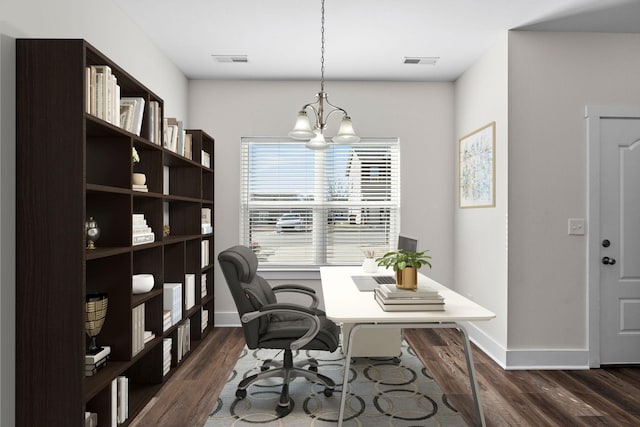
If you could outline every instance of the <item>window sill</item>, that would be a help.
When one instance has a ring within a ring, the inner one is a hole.
[[[311,269],[298,269],[292,268],[284,269],[286,268],[278,269],[258,269],[258,273],[267,280],[320,280],[320,276],[319,267]]]

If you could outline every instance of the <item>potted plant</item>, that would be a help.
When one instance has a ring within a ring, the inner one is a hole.
[[[430,262],[431,256],[426,255],[427,250],[421,251],[410,251],[398,249],[386,253],[381,257],[376,259],[377,265],[387,268],[393,268],[396,275],[396,287],[403,289],[417,289],[417,270],[424,266],[432,267]]]

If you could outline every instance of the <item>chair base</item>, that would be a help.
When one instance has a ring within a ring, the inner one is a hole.
[[[298,377],[303,377],[313,382],[319,383],[325,386],[324,395],[328,397],[332,395],[335,388],[335,382],[330,378],[317,372],[318,368],[317,361],[312,358],[293,364],[292,350],[285,350],[284,357],[284,364],[273,360],[266,360],[261,367],[261,372],[248,377],[242,380],[239,384],[236,391],[236,397],[243,400],[247,394],[246,389],[252,384],[257,381],[268,378],[277,377],[283,379],[282,389],[278,405],[276,411],[280,418],[291,412],[291,408],[289,394],[289,383]],[[308,365],[308,369],[303,368]]]

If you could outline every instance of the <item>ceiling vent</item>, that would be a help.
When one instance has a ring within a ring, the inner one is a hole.
[[[404,57],[403,62],[405,64],[410,64],[431,65],[436,65],[436,64],[440,58],[438,57]]]
[[[247,63],[248,61],[248,56],[246,55],[212,55],[213,59],[217,62],[226,63]]]

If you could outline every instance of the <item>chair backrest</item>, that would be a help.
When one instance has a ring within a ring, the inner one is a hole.
[[[244,313],[255,311],[264,305],[277,302],[275,295],[267,281],[257,274],[258,260],[253,251],[246,246],[238,245],[223,251],[217,256],[224,276],[237,308],[240,318]],[[247,346],[251,349],[256,348],[260,334],[266,332],[271,316],[264,316],[243,325]]]

